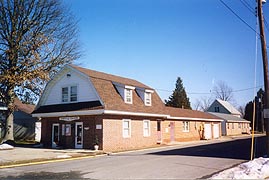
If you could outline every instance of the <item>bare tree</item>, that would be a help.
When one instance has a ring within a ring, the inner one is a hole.
[[[204,111],[204,112],[207,111],[207,110],[211,104],[212,104],[213,100],[211,97],[207,97],[206,96],[202,97],[200,99],[196,99],[196,103],[194,105],[195,110]]]
[[[244,105],[240,105],[238,108],[238,110],[241,114],[241,117],[244,117],[245,115],[245,106]]]
[[[14,98],[18,97],[23,100],[32,102],[39,97],[46,83],[54,73],[55,73],[64,65],[72,62],[79,57],[80,53],[78,49],[77,24],[69,10],[62,6],[61,1],[55,0],[0,0],[0,98],[8,108],[6,112],[6,120],[4,140],[13,140],[13,124]]]
[[[213,93],[217,99],[220,99],[225,101],[229,101],[229,102],[233,101],[233,89],[226,84],[226,82],[222,81],[218,81],[216,85],[213,88]]]

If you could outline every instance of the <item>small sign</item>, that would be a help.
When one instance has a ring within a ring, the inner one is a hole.
[[[70,122],[69,121],[79,120],[81,118],[79,117],[59,117],[59,120],[66,121]]]
[[[264,118],[269,118],[269,109],[265,109],[263,110],[264,116]]]
[[[102,129],[102,125],[101,124],[97,124],[96,127],[96,129]]]

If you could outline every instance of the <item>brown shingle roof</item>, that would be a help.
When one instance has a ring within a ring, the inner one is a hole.
[[[72,67],[89,76],[90,77],[93,84],[105,106],[105,109],[108,110],[126,111],[130,112],[153,113],[163,114],[165,106],[162,101],[156,92],[152,93],[152,106],[145,106],[144,103],[134,89],[133,93],[133,103],[131,104],[126,104],[123,99],[117,91],[112,82],[116,82],[125,85],[154,90],[148,86],[147,86],[142,83],[132,79],[126,78],[121,77],[108,74],[87,69],[72,65]]]
[[[113,82],[117,82],[122,84],[127,85],[138,87],[150,89],[152,89],[148,86],[147,86],[144,84],[135,80],[118,76],[105,73],[92,70],[88,69],[73,65],[69,65],[72,67],[87,75],[92,78],[108,81]]]
[[[173,117],[181,117],[194,118],[211,119],[220,119],[220,118],[211,114],[205,112],[193,110],[188,109],[184,109],[171,107],[166,107],[166,113]]]
[[[28,114],[31,114],[35,108],[35,105],[27,104],[22,103],[18,98],[15,98],[14,103],[16,110],[19,110]]]

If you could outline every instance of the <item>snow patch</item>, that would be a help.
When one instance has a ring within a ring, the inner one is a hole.
[[[213,175],[210,179],[269,179],[269,158],[258,158],[253,160],[239,165],[233,168],[225,170],[217,174]]]
[[[55,158],[71,158],[73,156],[67,155],[63,154],[65,155],[59,155]]]
[[[0,145],[0,150],[7,150],[14,149],[14,147],[8,144],[4,144],[6,143]]]

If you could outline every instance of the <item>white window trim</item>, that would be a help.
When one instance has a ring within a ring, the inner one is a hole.
[[[183,121],[183,132],[189,132],[190,130],[190,121]],[[187,127],[185,123],[187,123],[188,126]],[[188,127],[187,129],[185,128]]]
[[[145,92],[144,97],[144,102],[146,106],[152,106],[152,93],[150,92],[145,91],[144,94]],[[147,104],[147,100],[146,97],[148,96],[146,96],[148,93],[149,100],[149,104]]]
[[[150,131],[151,133],[150,120],[143,120],[143,136],[146,137],[150,137],[151,135],[151,134]],[[145,128],[146,130],[145,126],[145,122],[149,123],[148,124],[148,134],[145,133]]]
[[[131,119],[123,119],[122,122],[122,134],[123,138],[130,138],[131,136]],[[125,122],[128,121],[129,123],[129,134],[126,136],[124,133],[124,122]]]
[[[133,90],[130,88],[125,88],[124,91],[124,99],[125,103],[130,104],[134,103],[133,102]],[[127,90],[130,90],[130,97],[131,101],[129,101],[131,102],[127,101]]]
[[[62,104],[67,103],[74,103],[78,102],[79,97],[78,93],[79,95],[79,88],[77,84],[72,84],[70,85],[66,85],[61,87],[61,102]],[[77,88],[77,100],[75,101],[71,101],[71,87],[73,87],[76,86]],[[68,100],[65,102],[63,102],[62,91],[63,88],[68,88]]]

